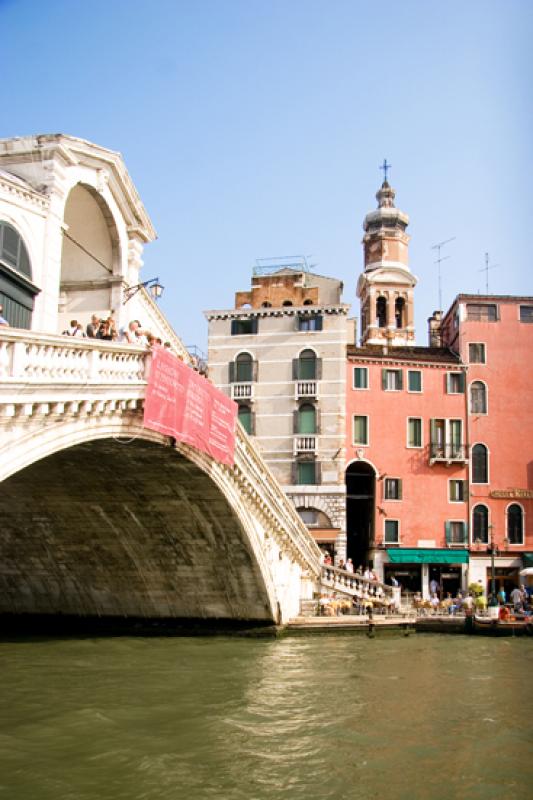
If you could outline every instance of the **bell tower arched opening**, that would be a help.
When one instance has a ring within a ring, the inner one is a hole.
[[[364,461],[355,461],[349,465],[346,471],[346,493],[347,549],[347,557],[352,559],[356,567],[367,562],[369,548],[374,539],[374,518],[376,474],[372,465]]]

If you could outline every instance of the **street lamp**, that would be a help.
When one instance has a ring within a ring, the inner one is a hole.
[[[155,300],[159,300],[165,288],[159,283],[159,278],[153,278],[128,288],[124,289],[124,295],[123,304],[125,304],[142,288],[146,288],[149,292],[150,296]]]

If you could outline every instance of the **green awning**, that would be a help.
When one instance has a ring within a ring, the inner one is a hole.
[[[533,567],[533,552],[527,552],[522,554],[524,565],[524,567]]]
[[[426,563],[449,564],[459,564],[468,563],[469,559],[469,554],[467,550],[461,549],[454,550],[442,549],[409,549],[405,548],[399,549],[394,549],[390,548],[387,552],[390,562],[395,563]]]

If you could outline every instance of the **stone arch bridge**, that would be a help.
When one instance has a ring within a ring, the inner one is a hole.
[[[238,425],[234,466],[229,468],[191,447],[143,427],[142,409],[151,353],[133,346],[2,328],[0,340],[0,614],[149,619],[154,620],[208,619],[281,624],[298,614],[302,600],[309,600],[321,585],[349,594],[359,594],[370,589],[323,571],[318,547],[248,437]]]

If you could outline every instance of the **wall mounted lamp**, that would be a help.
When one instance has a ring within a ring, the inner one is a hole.
[[[159,283],[159,278],[153,278],[128,288],[124,290],[124,295],[123,304],[125,304],[142,288],[146,288],[153,300],[158,300],[161,296],[165,288]]]

